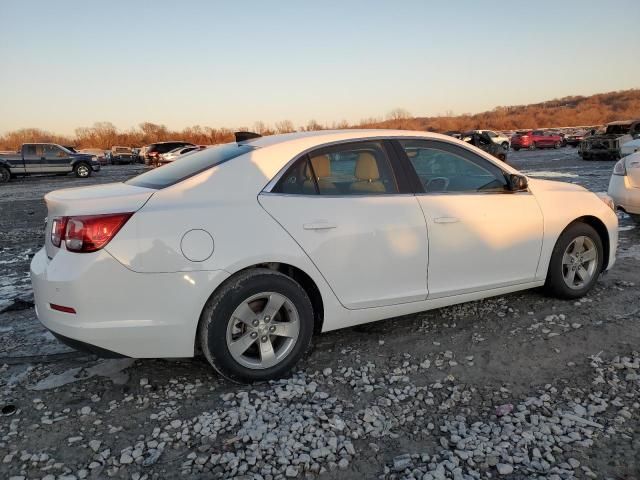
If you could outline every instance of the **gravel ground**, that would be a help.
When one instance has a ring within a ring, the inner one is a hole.
[[[621,214],[620,249],[616,265],[586,298],[576,302],[547,299],[538,291],[522,292],[320,335],[311,354],[291,378],[267,384],[239,387],[216,376],[202,358],[179,360],[103,360],[71,350],[60,344],[37,323],[27,274],[29,260],[43,242],[44,193],[54,189],[123,180],[142,170],[140,166],[107,167],[89,179],[42,177],[16,181],[0,187],[0,409],[0,478],[235,478],[258,479],[299,478],[471,479],[475,478],[640,479],[640,234],[627,217]],[[578,183],[596,191],[606,191],[612,162],[582,162],[572,148],[559,150],[511,152],[509,162],[529,175]]]

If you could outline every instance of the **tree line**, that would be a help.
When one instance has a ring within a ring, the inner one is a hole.
[[[509,130],[537,128],[565,127],[587,125],[599,125],[617,120],[640,118],[640,88],[586,96],[571,96],[535,104],[500,107],[482,113],[455,115],[451,112],[433,117],[414,117],[406,110],[399,108],[392,111],[383,118],[369,118],[353,124],[343,121],[323,125],[312,119],[305,125],[295,127],[292,121],[284,120],[271,125],[258,121],[250,127],[243,127],[235,130],[250,130],[265,135],[303,131],[344,128],[388,128],[439,132],[478,129]],[[226,128],[215,128],[197,125],[178,130],[171,130],[164,125],[147,122],[141,123],[137,127],[122,131],[110,122],[97,122],[93,126],[77,128],[72,136],[61,135],[36,128],[23,128],[0,135],[0,150],[17,150],[22,143],[35,142],[50,142],[82,148],[94,148],[109,149],[115,145],[138,147],[160,141],[181,140],[204,145],[232,142],[234,129]]]

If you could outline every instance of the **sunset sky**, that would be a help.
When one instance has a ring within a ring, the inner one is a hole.
[[[379,1],[252,2],[164,1],[1,1],[2,33],[0,37],[0,133],[23,127],[37,127],[64,134],[97,121],[110,121],[123,130],[146,120],[177,128],[198,124],[219,127],[252,126],[256,120],[271,124],[287,118],[299,126],[312,119],[324,124],[344,120],[355,122],[367,117],[382,117],[397,106],[417,115],[476,112],[502,105],[529,103],[568,95],[593,93],[640,87],[640,9],[636,0],[617,1],[610,4],[601,1],[469,2]],[[596,12],[605,8],[613,9],[608,16]]]

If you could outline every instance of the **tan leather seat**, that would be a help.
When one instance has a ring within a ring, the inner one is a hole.
[[[329,157],[326,155],[319,155],[309,159],[313,168],[313,173],[315,173],[317,183],[321,193],[326,194],[336,193],[337,189],[334,183],[326,179],[331,176],[331,165]],[[304,183],[303,188],[310,191],[315,190],[315,187],[312,179],[313,175],[310,168],[307,166],[305,174],[307,178]]]
[[[364,193],[369,192],[375,193],[386,192],[386,189],[382,181],[380,181],[380,176],[378,166],[375,158],[370,152],[363,152],[359,154],[356,162],[355,175],[358,181],[353,183],[350,187],[351,191],[360,192]]]

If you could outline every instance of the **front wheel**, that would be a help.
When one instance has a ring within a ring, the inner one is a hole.
[[[516,152],[520,150],[520,147],[513,147],[513,148]]]
[[[557,149],[561,148],[562,144],[561,142],[557,142],[554,144],[554,148]]]
[[[546,278],[545,287],[548,293],[559,298],[572,299],[582,297],[592,289],[595,284],[602,269],[604,258],[602,241],[595,229],[585,223],[573,223],[560,236],[553,250]]]
[[[87,163],[81,162],[74,167],[74,172],[77,178],[88,178],[91,174],[91,168]]]
[[[8,168],[2,166],[1,168],[0,166],[0,184],[2,183],[6,183],[10,181],[11,176],[10,172]]]
[[[533,143],[529,146],[529,150],[534,150],[538,147],[537,146],[535,142]]]
[[[275,379],[285,376],[305,354],[310,347],[314,323],[313,307],[304,289],[292,279],[280,273],[265,269],[256,269],[240,273],[228,280],[208,301],[201,315],[199,327],[199,339],[202,350],[209,363],[223,376],[233,381],[245,383]]]
[[[505,150],[509,150],[509,143],[505,141],[501,144],[502,146]]]

